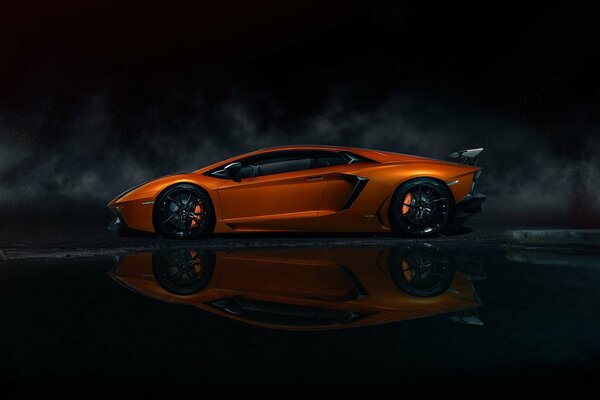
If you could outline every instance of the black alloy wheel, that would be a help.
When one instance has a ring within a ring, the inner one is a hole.
[[[190,295],[200,292],[208,286],[214,269],[215,257],[213,252],[203,249],[193,249],[181,248],[183,249],[164,250],[153,253],[153,270],[156,281],[165,289],[171,293],[179,295]]]
[[[397,287],[404,292],[410,295],[420,297],[433,297],[446,292],[453,280],[454,276],[454,270],[448,256],[445,251],[438,247],[428,243],[415,243],[392,249],[388,259],[388,265],[392,279]]]
[[[173,238],[194,238],[208,235],[212,232],[214,221],[214,210],[209,197],[202,189],[190,184],[179,184],[168,189],[160,195],[158,200],[155,204],[154,221],[156,230],[166,236]]]
[[[451,193],[445,184],[431,179],[420,178],[405,183],[397,190],[392,199],[389,216],[394,231],[416,237],[423,237],[435,235],[443,229],[450,220],[453,210],[454,201]]]

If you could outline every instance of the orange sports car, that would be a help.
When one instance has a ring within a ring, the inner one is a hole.
[[[475,192],[481,169],[475,165],[481,149],[464,150],[450,154],[450,162],[390,152],[347,147],[304,145],[268,148],[237,156],[192,172],[166,176],[141,184],[123,192],[107,205],[116,215],[108,229],[121,231],[129,229],[156,233],[175,238],[194,238],[216,233],[243,232],[395,232],[420,237],[436,234],[450,222],[461,223],[480,210],[485,197]]]

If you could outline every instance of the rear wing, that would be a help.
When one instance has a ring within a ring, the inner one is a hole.
[[[457,151],[452,153],[448,156],[450,160],[456,162],[460,164],[471,165],[476,165],[478,158],[479,154],[485,149],[482,148],[478,148],[474,149],[470,149]]]

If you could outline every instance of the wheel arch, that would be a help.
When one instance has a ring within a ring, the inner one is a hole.
[[[415,180],[422,179],[429,179],[437,182],[443,185],[447,189],[451,196],[452,200],[454,206],[456,206],[456,200],[454,194],[452,190],[444,180],[438,177],[427,175],[420,175],[416,176],[413,176],[400,182],[393,186],[393,190],[391,191],[391,195],[389,196],[389,200],[387,208],[388,214],[392,203],[391,200],[396,192],[405,184]]]

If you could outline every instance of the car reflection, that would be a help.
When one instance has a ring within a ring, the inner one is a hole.
[[[475,319],[479,325],[478,317],[463,317],[481,304],[472,283],[484,276],[483,270],[463,272],[464,260],[458,260],[442,248],[426,243],[420,243],[388,248],[364,247],[360,248],[260,249],[215,250],[206,248],[178,248],[128,254],[120,260],[110,274],[116,281],[136,292],[158,300],[179,304],[188,304],[225,317],[267,328],[294,330],[317,330],[356,327],[387,323],[449,313],[454,313],[454,319],[463,322]]]

